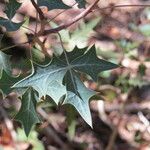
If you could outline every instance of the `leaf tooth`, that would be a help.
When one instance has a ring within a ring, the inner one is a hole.
[[[69,80],[66,85],[67,87],[67,94],[65,99],[63,103],[64,104],[70,104],[75,107],[75,108],[79,113],[83,119],[84,119],[86,123],[90,125],[92,128],[92,119],[89,106],[89,100],[94,94],[95,96],[95,92],[90,90],[86,88],[84,84],[81,81],[79,77],[78,79],[78,77],[74,72],[73,76],[74,74],[74,81],[76,88],[72,88],[72,80]],[[78,96],[77,92],[78,92],[80,96]]]
[[[97,81],[98,75],[100,72],[113,69],[119,67],[118,65],[112,63],[102,59],[99,59],[96,54],[96,49],[94,44],[85,54],[71,62],[71,64],[75,70],[83,72],[91,76],[94,81]]]

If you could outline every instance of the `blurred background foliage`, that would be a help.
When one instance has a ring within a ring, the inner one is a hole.
[[[102,9],[96,9],[87,17],[78,24],[60,32],[66,49],[70,52],[76,44],[80,48],[81,48],[95,44],[97,49],[97,55],[101,58],[111,61],[120,65],[120,68],[111,71],[107,71],[99,74],[98,83],[93,82],[89,76],[83,75],[82,79],[87,87],[97,91],[97,95],[91,100],[91,106],[93,121],[93,130],[75,113],[73,113],[76,120],[66,120],[66,112],[64,108],[60,108],[55,105],[49,97],[47,97],[46,102],[38,104],[37,111],[43,123],[38,125],[33,129],[28,138],[25,135],[19,124],[9,119],[9,117],[13,118],[20,107],[20,102],[13,91],[6,97],[0,101],[1,104],[4,108],[3,112],[9,112],[8,120],[12,127],[9,127],[7,121],[0,117],[0,142],[1,146],[0,149],[13,149],[18,146],[22,150],[29,149],[38,150],[42,150],[46,149],[51,150],[68,150],[104,150],[102,149],[110,150],[110,145],[112,150],[150,150],[150,45],[149,41],[150,37],[150,8],[145,7],[120,7],[122,8]],[[19,74],[21,71],[23,77],[31,73],[31,67],[30,62],[26,59],[31,57],[29,50],[30,47],[26,45],[20,45],[4,52],[9,55],[14,69],[14,75]],[[29,30],[22,28],[20,30],[9,34],[3,34],[2,29],[0,35],[1,47],[5,47],[11,45],[20,43],[26,40]],[[16,17],[19,18],[26,16],[27,20],[23,25],[34,30],[35,24],[35,14],[29,2],[25,2],[25,4],[20,8]],[[45,44],[49,54],[61,55],[62,51],[57,35],[52,35],[48,36]],[[128,0],[124,1],[120,0],[109,0],[107,1],[100,1],[99,6],[100,8],[109,6],[131,4],[145,4],[145,5],[150,3],[148,0],[136,0],[132,1]],[[60,15],[50,23],[50,27],[55,27],[73,17],[82,10],[72,9],[66,11]],[[49,62],[51,58],[45,58],[38,45],[31,49],[32,59],[35,63],[41,64]],[[46,12],[45,17],[52,18],[60,11],[53,11],[51,12]],[[3,2],[0,2],[0,11],[3,7]],[[87,1],[92,4],[92,0]],[[67,123],[69,126],[67,129]]]

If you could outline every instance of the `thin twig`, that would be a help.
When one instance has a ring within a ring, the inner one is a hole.
[[[54,129],[50,126],[49,125],[46,129],[45,127],[45,130],[48,134],[51,139],[52,137],[54,141],[60,146],[62,150],[72,150],[72,148],[61,140],[61,139],[57,134]],[[44,119],[49,122],[50,125],[51,123],[51,119],[50,121],[49,116],[40,106],[39,108],[38,106],[37,111],[43,118]]]
[[[59,27],[47,30],[44,31],[42,35],[47,35],[52,33],[56,33],[62,30],[67,28],[77,22],[81,19],[83,18],[91,12],[91,11],[96,5],[99,1],[100,0],[96,0],[95,2],[84,11],[72,20],[71,20],[67,23],[59,26]],[[111,6],[100,8],[97,9],[101,10],[113,8],[126,7],[150,7],[150,5],[145,5],[136,4],[132,5],[117,5]]]
[[[35,31],[33,32],[37,33],[38,26],[38,22],[36,21],[35,28]],[[38,13],[36,11],[36,20],[37,20],[38,16]]]
[[[119,113],[120,113],[119,119],[116,127],[115,125],[114,128],[109,140],[108,145],[107,145],[105,150],[113,150],[114,145],[118,134],[118,128],[120,125],[122,118],[123,114],[124,114],[126,102],[123,102],[121,106],[121,109]]]
[[[41,26],[39,32],[36,34],[38,35],[44,32],[46,23],[45,22],[46,20],[44,14],[40,8],[39,7],[34,0],[31,0],[32,4],[36,10],[39,15],[40,20],[41,22]]]
[[[63,44],[63,41],[61,36],[59,32],[58,31],[59,40],[60,38],[60,43],[64,53],[67,64],[68,65],[70,65],[69,62],[67,54],[65,48]]]
[[[34,33],[35,33],[34,30],[31,29],[25,26],[21,26],[21,27],[26,29]]]
[[[96,0],[95,2],[84,11],[72,20],[71,19],[68,23],[60,25],[61,26],[52,29],[46,30],[42,32],[39,32],[37,35],[37,36],[46,35],[53,33],[57,33],[62,30],[67,28],[77,22],[81,19],[88,15],[100,0]],[[100,8],[97,9],[101,10],[113,8],[126,7],[150,7],[150,5],[143,5],[136,4],[132,5],[117,5],[111,6]],[[34,0],[31,0],[32,3],[35,8],[38,12],[41,17],[41,19],[44,18],[45,20],[45,17],[40,14],[44,14],[43,13],[36,3],[35,2]],[[0,49],[0,51],[2,51],[15,47],[19,45],[25,44],[30,42],[29,40],[28,42],[22,43],[8,47],[4,48],[5,49]],[[57,14],[55,17],[56,19]],[[95,10],[97,10],[96,8]]]
[[[38,35],[46,35],[54,33],[58,33],[60,31],[69,27],[83,18],[88,15],[100,0],[96,0],[96,1],[83,11],[83,12],[73,19],[72,19],[65,24],[63,24],[58,27],[52,29],[46,30],[42,33]]]
[[[49,23],[55,19],[56,18],[63,13],[67,11],[67,9],[64,10],[57,14],[52,18],[49,20],[48,19],[48,23]],[[71,7],[72,7],[78,3],[73,3],[75,4],[71,5]]]
[[[0,51],[4,51],[18,46],[25,44],[30,43],[30,41],[26,41],[28,42],[25,42],[17,44],[10,46],[0,49]]]
[[[32,4],[38,13],[40,18],[40,20],[44,20],[45,19],[44,15],[42,11],[39,7],[34,0],[31,0]]]

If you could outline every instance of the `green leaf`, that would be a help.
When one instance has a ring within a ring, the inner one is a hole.
[[[49,9],[47,10],[60,9],[68,9],[72,7],[68,6],[61,1],[63,0],[37,0],[38,5],[41,6],[45,6]]]
[[[73,51],[69,52],[66,52],[59,57],[61,58],[56,58],[55,55],[51,63],[50,62],[47,66],[35,67],[35,71],[28,77],[15,84],[13,87],[21,88],[22,87],[28,87],[30,86],[34,88],[39,93],[40,97],[48,95],[49,96],[58,104],[63,96],[66,95],[66,97],[63,104],[69,104],[73,105],[87,123],[91,126],[92,126],[91,116],[89,108],[89,99],[96,93],[86,88],[77,75],[80,71],[86,73],[91,76],[94,80],[96,80],[98,75],[101,71],[108,70],[118,67],[119,66],[114,64],[98,58],[96,55],[96,51],[94,46],[91,48],[86,52],[85,53],[86,49],[79,49],[76,47]]]
[[[87,123],[88,124],[92,127],[92,122],[91,115],[89,107],[89,100],[92,96],[96,94],[95,92],[90,90],[85,87],[85,86],[77,76],[76,74],[75,76],[75,72],[71,72],[73,73],[68,73],[66,78],[67,94],[66,98],[64,102],[64,104],[69,104],[73,105],[80,114],[82,117]]]
[[[78,2],[78,7],[81,8],[85,8],[86,2],[85,0],[76,0],[77,4]]]
[[[40,121],[36,112],[37,97],[37,93],[31,88],[28,88],[27,90],[22,97],[22,104],[20,109],[18,113],[15,117],[16,120],[20,122],[23,126],[26,134],[26,136],[28,136],[31,129],[34,124],[35,126],[35,124],[40,122]]]
[[[83,55],[80,57],[79,57],[73,61],[71,63],[72,66],[74,66],[74,69],[88,74],[89,75],[93,78],[93,80],[97,81],[97,77],[100,72],[113,69],[119,67],[118,65],[114,64],[104,60],[98,58],[96,54],[96,51],[95,46],[92,46],[88,51],[88,52]]]
[[[91,36],[91,35],[94,31],[94,29],[100,20],[100,18],[98,17],[96,18],[95,18],[86,23],[85,22],[81,22],[79,26],[75,31],[71,32],[68,31],[70,30],[65,29],[61,31],[60,32],[62,39],[66,46],[68,50],[72,50],[76,45],[79,48],[84,48],[88,46],[88,41]],[[52,22],[50,22],[50,25],[54,28],[59,26],[56,23]]]
[[[10,61],[10,56],[5,54],[6,53],[0,52],[0,79],[2,75],[2,71],[5,70],[9,75],[11,72],[11,67],[10,63],[9,59]]]
[[[72,49],[76,46],[80,48],[84,48],[84,47],[88,46],[88,41],[91,36],[91,34],[95,31],[92,29],[94,29],[100,20],[99,16],[98,18],[95,19],[95,17],[92,21],[91,19],[90,22],[84,23],[85,22],[80,23],[80,26],[74,31],[72,32],[74,33],[70,33],[67,29],[65,30],[60,31],[62,38],[65,43],[67,43],[67,47],[70,49]]]
[[[15,15],[17,8],[18,10],[21,5],[21,3],[19,3],[15,0],[9,0],[9,2],[6,6],[5,12],[7,16],[10,20],[14,17],[14,16]]]
[[[13,89],[11,89],[11,86],[17,82],[22,78],[20,77],[16,77],[8,76],[8,74],[4,71],[3,70],[2,76],[0,80],[0,91],[2,92],[3,96],[4,97],[10,93]]]
[[[58,104],[58,103],[62,96],[66,94],[66,91],[65,86],[62,85],[62,81],[64,76],[66,72],[66,68],[65,68],[63,63],[58,59],[55,56],[51,63],[45,66],[35,66],[35,69],[33,69],[33,73],[28,77],[15,84],[13,87],[16,88],[28,87],[32,86],[36,91],[38,91],[40,97],[48,95]]]
[[[18,58],[20,59],[16,59],[16,60],[12,62],[12,65],[11,63],[12,68],[19,70],[18,72],[20,75],[19,71],[23,73],[30,72],[31,72],[32,66],[32,64],[30,60],[26,58]]]
[[[87,47],[80,49],[76,46],[75,47],[72,51],[68,52],[67,53],[66,51],[67,55],[69,62],[70,62],[84,54],[87,50]],[[60,59],[64,61],[65,62],[66,61],[65,58],[65,54],[63,53],[60,57]]]
[[[8,19],[7,19],[0,17],[0,26],[4,26],[8,32],[15,31],[19,29],[22,25],[24,22],[19,23],[15,23]]]
[[[77,28],[71,35],[70,41],[71,40],[70,42],[69,40],[70,44],[70,45],[74,45],[73,44],[78,46],[78,47],[82,48],[86,46],[87,46],[88,40],[91,36],[91,34],[95,31],[92,29],[94,29],[100,20],[99,16],[98,18],[94,18],[94,19],[87,23],[82,22],[79,27],[80,28]]]

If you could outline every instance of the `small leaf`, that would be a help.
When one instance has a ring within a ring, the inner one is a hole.
[[[15,23],[8,19],[7,19],[0,17],[0,26],[4,26],[8,32],[15,31],[19,29],[22,25],[24,22],[19,23]]]
[[[10,20],[14,17],[14,16],[15,15],[17,8],[18,10],[21,5],[21,3],[19,3],[15,0],[9,0],[9,2],[6,6],[5,12],[7,16]]]
[[[76,0],[77,4],[78,2],[78,7],[81,8],[85,8],[86,2],[85,0]]]
[[[72,7],[68,6],[61,1],[63,0],[37,0],[38,5],[41,6],[45,6],[49,9],[47,10],[60,9],[68,9]]]
[[[5,54],[6,53],[0,52],[0,79],[2,75],[2,71],[5,70],[5,72],[8,72],[6,73],[11,74],[11,70],[12,70],[10,63],[9,59],[10,61],[10,56]]]
[[[40,121],[36,112],[37,97],[37,93],[31,88],[28,88],[27,90],[22,97],[22,104],[20,109],[18,113],[15,117],[16,120],[20,122],[23,126],[26,134],[26,136],[28,136],[31,129],[34,124],[35,126],[35,124],[40,122]]]
[[[3,97],[4,97],[10,93],[12,91],[11,86],[15,83],[21,79],[21,77],[14,77],[8,76],[8,74],[4,71],[3,70],[2,76],[0,80],[0,91],[2,91]]]

